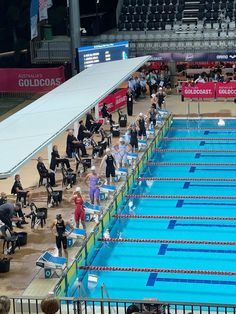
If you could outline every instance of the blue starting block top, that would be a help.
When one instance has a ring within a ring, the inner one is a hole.
[[[93,210],[95,212],[100,212],[102,208],[102,207],[103,206],[99,205],[92,204],[87,201],[87,202],[84,203],[84,206],[85,210],[88,209]]]
[[[68,260],[64,257],[58,257],[54,256],[50,253],[48,251],[44,253],[39,259],[40,260],[57,265],[61,265],[61,266],[65,264],[67,261]]]
[[[86,230],[77,228],[74,228],[73,232],[69,235],[71,236],[75,236],[79,237],[80,236],[84,236],[86,234]],[[70,230],[71,230],[69,226],[66,226],[66,232],[70,232]]]
[[[141,145],[147,145],[147,141],[145,140],[138,140],[138,144]]]
[[[134,159],[138,158],[138,154],[136,153],[128,153],[127,156],[128,159]]]
[[[128,169],[126,168],[118,168],[118,172],[126,174],[128,174]]]
[[[102,184],[101,189],[104,190],[112,192],[116,191],[116,187],[112,185],[103,185]]]

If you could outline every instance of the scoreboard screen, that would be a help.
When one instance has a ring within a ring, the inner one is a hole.
[[[124,41],[125,42],[120,42],[90,46],[86,46],[78,48],[76,48],[77,60],[79,64],[77,66],[77,70],[82,71],[87,68],[92,66],[94,64],[118,60],[128,59],[128,42]]]

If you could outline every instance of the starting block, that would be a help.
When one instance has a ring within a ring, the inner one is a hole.
[[[67,243],[68,247],[69,247],[73,246],[76,241],[77,240],[82,238],[83,239],[86,235],[86,231],[84,229],[74,228],[73,232],[67,237]],[[70,232],[70,230],[71,230],[69,226],[66,226],[66,232]]]
[[[127,156],[128,161],[132,161],[137,159],[138,158],[138,154],[136,153],[128,153]]]
[[[155,130],[154,129],[150,129],[146,131],[147,137],[148,138],[154,138],[155,134]]]
[[[147,146],[147,140],[138,140],[138,149],[140,150],[144,150]]]
[[[102,185],[100,188],[101,191],[106,193],[110,193],[108,192],[113,193],[116,191],[116,187],[113,185]]]
[[[91,214],[93,219],[94,214],[95,215],[99,215],[101,213],[102,207],[102,206],[89,203],[90,202],[85,202],[84,205],[85,212],[86,214],[85,219],[86,221],[90,221],[91,219]]]
[[[128,174],[128,169],[126,168],[118,168],[118,170],[116,170],[116,174],[119,176],[127,176]]]
[[[51,278],[55,272],[58,269],[62,271],[66,269],[67,265],[67,259],[64,257],[58,257],[54,256],[49,252],[47,251],[41,255],[36,262],[36,266],[38,266],[44,269],[44,275],[46,279]]]

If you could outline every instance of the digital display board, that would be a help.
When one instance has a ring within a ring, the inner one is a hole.
[[[80,70],[78,71],[82,71],[87,68],[92,66],[94,64],[118,60],[128,59],[128,43],[129,42],[125,41],[124,42],[120,42],[91,46],[87,46],[81,47],[76,49],[77,59],[77,60],[79,64],[76,68]]]

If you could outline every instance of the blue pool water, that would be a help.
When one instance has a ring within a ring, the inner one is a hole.
[[[187,178],[182,181],[139,181],[130,194],[137,194],[171,196],[178,198],[148,199],[132,199],[134,205],[130,210],[126,204],[119,212],[123,214],[159,215],[236,217],[236,199],[228,200],[226,196],[236,196],[236,181],[223,181],[219,178],[230,179],[236,178],[236,166],[190,165],[177,166],[173,165],[147,166],[142,173],[142,177],[175,178]],[[175,273],[151,273],[90,271],[98,276],[98,282],[95,287],[88,284],[88,272],[81,274],[86,292],[88,297],[101,297],[101,286],[104,282],[110,298],[136,299],[155,298],[164,301],[180,301],[234,304],[236,293],[236,276],[179,274]],[[92,265],[130,267],[221,271],[236,271],[236,245],[204,245],[149,243],[99,243]],[[119,219],[113,221],[113,226],[110,231],[111,237],[146,239],[195,240],[214,241],[235,241],[236,227],[235,221],[229,220],[161,219]],[[225,120],[226,124],[224,128],[217,127],[217,120],[175,120],[165,136],[173,139],[169,141],[162,141],[157,149],[210,150],[236,150],[236,120]],[[236,163],[236,152],[155,152],[149,161],[162,162],[217,163]],[[178,140],[178,138],[193,138],[193,140]],[[220,196],[220,199],[215,199],[211,196]],[[190,180],[201,177],[200,181]],[[208,180],[217,177],[218,181]],[[204,198],[194,198],[201,195]]]

